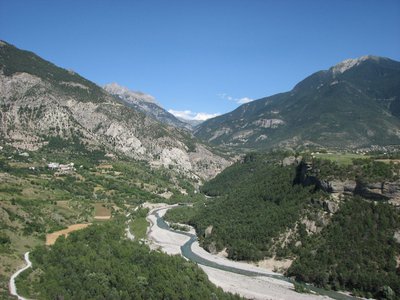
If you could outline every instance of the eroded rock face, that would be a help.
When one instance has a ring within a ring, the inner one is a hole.
[[[163,166],[167,167],[171,165],[176,165],[184,169],[188,170],[192,169],[192,166],[189,157],[188,153],[182,150],[183,149],[175,148],[176,147],[168,149],[163,149],[160,155],[160,160]]]
[[[339,181],[340,180],[326,181],[321,180],[319,185],[323,190],[328,192],[337,196],[344,194],[345,195],[358,195],[367,199],[379,201],[390,201],[394,203],[400,204],[400,181],[392,182],[385,182],[367,183],[357,182],[353,180]]]
[[[384,182],[372,183],[365,183],[358,181],[357,180],[355,191],[354,189],[354,194],[357,195],[361,196],[368,199],[380,201],[381,200],[389,200],[390,198],[388,195],[384,194],[384,187],[385,183]]]
[[[0,136],[11,145],[22,150],[35,151],[47,144],[48,137],[57,136],[67,139],[78,136],[81,142],[94,149],[105,146],[108,152],[122,153],[126,156],[150,162],[154,166],[170,167],[186,175],[199,180],[212,178],[231,163],[231,162],[215,154],[198,142],[190,152],[185,143],[190,137],[189,133],[176,128],[167,126],[133,109],[122,104],[106,92],[99,88],[99,102],[82,101],[75,93],[71,93],[69,89],[74,89],[85,93],[89,88],[73,81],[61,82],[61,87],[65,86],[67,91],[39,77],[26,73],[15,73],[9,77],[0,72],[0,103],[2,107],[0,114]]]
[[[353,193],[356,186],[356,182],[352,180],[341,181],[337,180],[334,180],[329,182],[332,190],[332,193],[345,194],[351,194]]]
[[[190,152],[188,153],[192,166],[196,171],[199,175],[200,173],[203,178],[212,178],[222,171],[232,163],[221,157],[214,155],[211,151],[201,144],[197,144],[195,152]]]
[[[333,195],[335,199],[338,198],[342,195],[358,195],[364,198],[377,201],[388,201],[396,205],[400,205],[400,180],[393,182],[383,182],[367,183],[359,181],[351,180],[342,181],[338,180],[325,180],[309,174],[313,167],[303,161],[298,164],[296,171],[296,175],[293,181],[294,184],[300,184],[304,186],[314,186],[316,190],[322,190]],[[283,163],[288,164],[294,164],[294,158],[285,158]],[[336,208],[330,207],[334,210]]]
[[[285,157],[282,161],[282,166],[289,166],[293,165],[297,166],[302,160],[302,157],[288,156],[290,157]]]
[[[394,238],[396,242],[400,244],[400,230],[396,231],[394,234]]]
[[[390,202],[393,204],[400,206],[400,180],[399,180],[395,182],[385,183],[384,184],[382,191],[383,194],[390,198]]]
[[[332,213],[336,213],[339,209],[339,203],[332,201],[327,200],[326,202],[325,200],[325,204],[324,202],[326,208],[328,212],[334,214]]]
[[[218,253],[217,249],[216,244],[215,242],[211,242],[208,246],[207,249],[209,253],[214,254],[214,255]]]
[[[206,238],[210,236],[211,236],[213,228],[213,227],[214,226],[210,225],[206,228],[205,232],[205,236]]]

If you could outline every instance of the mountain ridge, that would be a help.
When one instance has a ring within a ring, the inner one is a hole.
[[[187,130],[165,125],[139,111],[128,106],[92,82],[71,71],[63,69],[41,58],[32,52],[21,50],[3,41],[0,45],[0,134],[3,142],[21,150],[35,151],[47,145],[51,138],[58,138],[71,144],[76,143],[85,148],[114,152],[139,160],[145,160],[155,167],[170,167],[197,180],[211,177],[230,164],[228,160],[213,153],[212,149],[198,142]]]
[[[117,83],[111,83],[103,86],[104,90],[113,95],[117,97],[127,105],[167,125],[173,126],[190,130],[193,128],[189,124],[180,120],[163,108],[156,100],[153,96],[141,92],[129,90],[128,88],[122,86]]]
[[[344,61],[326,70],[315,72],[294,86],[292,90],[256,100],[238,107],[236,110],[221,116],[208,120],[196,127],[195,132],[196,136],[215,145],[241,149],[266,149],[278,146],[296,147],[307,145],[314,145],[319,147],[356,148],[375,144],[379,145],[400,144],[400,62],[389,59],[373,56],[365,56],[358,59]]]

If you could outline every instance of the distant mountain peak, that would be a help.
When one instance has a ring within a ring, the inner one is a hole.
[[[165,124],[174,126],[179,128],[183,128],[191,130],[192,126],[188,122],[184,122],[178,119],[172,114],[165,110],[156,100],[153,96],[137,91],[133,91],[126,87],[120,85],[114,82],[104,85],[103,88],[108,93],[117,97],[130,107],[135,109]]]
[[[363,62],[368,60],[372,60],[379,61],[381,58],[377,56],[370,55],[366,55],[358,58],[347,59],[339,63],[331,68],[331,71],[335,74],[340,74],[354,67],[355,66],[357,66]]]
[[[230,113],[205,121],[194,129],[195,136],[213,144],[231,149],[241,149],[248,150],[281,147],[316,146],[349,149],[368,148],[372,145],[384,146],[400,144],[400,62],[384,57],[370,55],[343,61],[327,70],[315,72],[297,84],[291,91],[260,99],[239,107]]]
[[[111,94],[119,96],[124,99],[131,102],[135,103],[139,101],[141,102],[145,102],[157,104],[157,103],[156,99],[152,96],[139,91],[133,91],[126,87],[122,86],[117,83],[113,82],[115,83],[110,83],[103,86],[104,89]]]

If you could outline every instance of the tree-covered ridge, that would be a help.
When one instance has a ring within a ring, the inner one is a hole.
[[[270,256],[294,259],[294,262],[288,273],[301,281],[309,282],[322,287],[343,290],[351,290],[354,294],[383,299],[398,299],[400,282],[400,246],[399,242],[400,226],[400,210],[383,199],[377,202],[354,196],[342,196],[334,201],[328,193],[324,193],[313,185],[303,188],[295,180],[298,168],[294,166],[283,166],[284,154],[251,154],[224,171],[214,179],[203,185],[202,190],[206,195],[213,196],[203,203],[195,203],[194,208],[184,207],[169,211],[166,216],[170,221],[185,222],[195,226],[203,246],[210,251],[218,251],[226,247],[230,259],[257,260]],[[398,179],[400,165],[371,159],[355,160],[351,163],[344,165],[321,159],[312,159],[303,154],[303,159],[313,163],[309,176],[317,176],[315,183],[319,180],[362,180],[368,182],[393,181]],[[326,203],[337,205],[336,209],[330,210]],[[311,230],[309,225],[316,226],[318,230]],[[282,242],[282,237],[287,240]]]
[[[314,175],[318,176],[320,179],[329,180],[344,180],[348,179],[364,181],[370,183],[386,181],[395,181],[400,179],[400,164],[391,162],[387,163],[383,161],[372,158],[353,159],[350,164],[340,164],[336,162],[325,159],[317,158],[312,159],[308,158],[307,160],[311,162]]]
[[[228,168],[214,179],[208,182],[202,187],[202,191],[207,194],[220,197],[210,199],[203,205],[195,206],[196,213],[188,216],[190,209],[184,208],[173,210],[166,216],[175,221],[186,221],[195,227],[200,238],[200,242],[206,249],[219,251],[226,247],[229,257],[236,260],[259,260],[275,254],[271,248],[274,244],[274,239],[278,237],[288,229],[293,228],[301,216],[303,209],[310,205],[312,197],[321,197],[321,193],[311,194],[307,188],[292,184],[295,171],[294,165],[285,167],[281,165],[279,156],[250,154],[241,161]],[[212,233],[206,233],[206,229],[212,225]]]
[[[19,282],[19,286],[29,286],[25,291],[29,290],[35,294],[31,295],[41,299],[174,299],[239,299],[239,297],[227,294],[209,282],[206,274],[193,263],[189,262],[178,256],[171,256],[155,251],[150,251],[147,246],[123,239],[124,231],[124,222],[111,222],[106,224],[94,225],[84,230],[72,233],[67,239],[61,237],[51,248],[39,247],[32,252],[33,270],[23,274]]]
[[[356,290],[361,295],[369,297],[377,297],[381,299],[395,299],[387,297],[388,286],[399,298],[400,294],[400,268],[395,261],[400,254],[400,243],[394,239],[395,229],[400,230],[400,216],[398,210],[384,203],[376,203],[365,201],[358,197],[344,202],[339,212],[333,216],[331,224],[322,230],[321,234],[313,236],[303,241],[303,246],[298,249],[298,257],[288,271],[288,276],[295,276],[298,280],[315,283],[319,286],[336,289]]]

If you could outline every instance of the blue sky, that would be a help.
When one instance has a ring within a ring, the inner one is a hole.
[[[42,57],[64,68],[71,69],[100,85],[112,82],[153,95],[164,108],[176,111],[186,111],[186,115],[225,113],[234,109],[241,103],[289,90],[299,81],[317,70],[325,69],[345,59],[370,54],[389,57],[400,61],[400,0],[337,0],[333,1],[313,0],[148,0],[116,1],[94,0],[54,0],[42,1],[0,0],[0,38],[21,48],[33,51]]]

